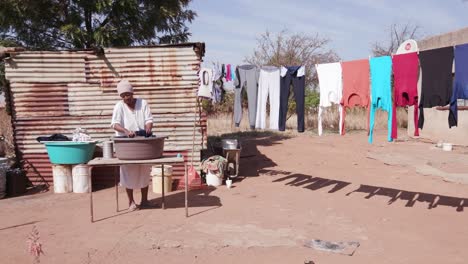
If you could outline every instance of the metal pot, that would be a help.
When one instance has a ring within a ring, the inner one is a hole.
[[[223,139],[222,142],[222,148],[225,149],[238,149],[239,143],[238,145],[238,140],[236,139]]]

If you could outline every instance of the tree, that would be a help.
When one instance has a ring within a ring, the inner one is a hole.
[[[293,34],[284,30],[275,35],[267,31],[257,39],[257,47],[254,51],[252,56],[246,58],[245,61],[251,64],[260,65],[282,66],[289,65],[304,65],[306,70],[306,78],[305,109],[306,113],[310,113],[317,108],[319,101],[319,94],[317,91],[318,83],[318,79],[315,66],[317,64],[340,61],[340,57],[331,49],[326,46],[330,43],[330,39],[321,37],[317,34],[313,35],[298,34],[298,33]],[[288,108],[288,120],[295,112],[296,105],[293,97],[293,93],[290,93]]]
[[[298,34],[298,33],[293,34],[283,30],[275,35],[267,31],[257,39],[257,46],[251,56],[246,58],[245,61],[251,64],[260,65],[282,66],[287,65],[304,65],[306,70],[306,87],[314,89],[318,86],[318,80],[315,68],[315,64],[339,61],[339,56],[332,50],[327,47],[330,41],[328,38],[321,37],[317,34],[313,35]]]
[[[191,0],[70,0],[1,0],[0,5],[0,39],[14,41],[29,49],[90,48],[101,46],[107,47],[114,46],[147,45],[162,43],[176,43],[186,41],[190,35],[186,23],[191,23],[197,14],[187,8]]]
[[[389,29],[389,38],[386,43],[376,42],[372,45],[372,52],[373,56],[382,56],[391,55],[395,53],[400,45],[400,44],[409,39],[413,39],[416,40],[422,37],[420,33],[421,28],[417,25],[413,25],[409,23],[403,25],[397,24],[392,24]]]

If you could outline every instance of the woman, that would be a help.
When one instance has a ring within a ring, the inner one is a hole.
[[[134,137],[136,132],[139,131],[144,130],[147,135],[151,134],[153,123],[153,118],[148,103],[143,99],[133,97],[133,87],[128,80],[121,80],[117,86],[118,95],[123,99],[116,103],[113,112],[111,127],[116,131],[116,136],[123,136]],[[120,166],[120,182],[123,187],[125,187],[129,202],[129,211],[133,211],[138,209],[141,207],[149,207],[150,205],[148,201],[148,189],[151,167],[150,165],[129,164]],[[139,206],[135,203],[133,195],[133,189],[141,189],[141,202]]]

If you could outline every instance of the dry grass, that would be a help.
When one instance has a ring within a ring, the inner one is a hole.
[[[244,110],[243,117],[239,128],[235,127],[232,114],[221,113],[223,114],[210,115],[208,118],[208,134],[214,136],[218,136],[223,134],[250,130],[247,110]],[[363,108],[353,108],[347,110],[345,122],[346,129],[347,131],[356,130],[365,130],[367,125],[367,111]],[[322,120],[323,130],[334,133],[338,133],[339,116],[338,107],[330,107],[323,114]],[[375,116],[375,125],[374,129],[387,129],[387,112],[378,110]],[[403,108],[397,108],[397,117],[398,127],[403,128],[407,128],[407,111]],[[313,131],[317,131],[317,114],[306,115],[305,122],[306,130]],[[287,132],[295,133],[297,126],[297,119],[295,115],[288,119],[286,124]],[[267,118],[267,127],[269,123]]]

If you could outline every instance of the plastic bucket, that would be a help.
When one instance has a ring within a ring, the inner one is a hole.
[[[163,156],[164,148],[164,143],[165,137],[150,137],[146,138],[144,137],[124,138],[114,137],[114,145],[115,155],[118,159],[125,160],[155,159],[159,158]]]
[[[151,171],[152,181],[153,192],[159,194],[163,193],[162,192],[162,171],[161,166],[157,165],[153,166]],[[164,165],[164,192],[167,193],[172,191],[172,166],[168,165]]]
[[[73,191],[72,170],[72,169],[71,165],[52,165],[53,172],[54,192],[55,193],[69,193]]]
[[[79,164],[81,165],[74,165],[72,168],[73,190],[74,193],[86,193],[90,192],[91,181],[90,172],[90,168],[89,166],[84,164]]]
[[[49,158],[52,164],[83,164],[87,162],[92,159],[96,145],[96,142],[83,142],[61,141],[55,142],[44,142],[49,156]]]
[[[221,186],[222,184],[222,178],[208,170],[208,173],[206,175],[206,184],[209,186]]]

